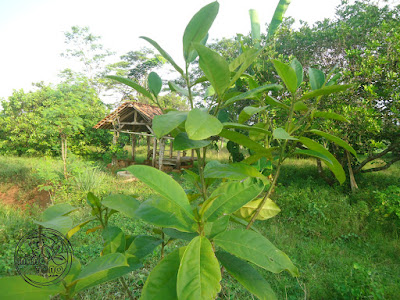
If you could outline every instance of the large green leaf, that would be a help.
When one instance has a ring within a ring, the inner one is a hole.
[[[230,216],[228,215],[227,215],[220,217],[220,218],[213,222],[207,222],[205,225],[205,229],[204,229],[206,236],[210,239],[211,239],[218,234],[226,230],[229,224]]]
[[[277,298],[270,285],[251,265],[235,256],[228,253],[224,251],[217,251],[216,255],[218,259],[228,272],[240,283],[250,292],[260,299],[265,300],[272,300]]]
[[[230,214],[242,207],[242,206],[256,198],[264,189],[264,184],[259,180],[249,178],[242,182],[230,182],[224,183],[218,186],[209,197],[214,199],[204,213],[204,219],[210,221],[214,221],[219,217],[225,214]]]
[[[69,239],[76,233],[84,226],[90,222],[94,220],[96,220],[96,218],[91,218],[87,220],[86,220],[75,225],[70,229],[68,231],[66,235],[66,238]]]
[[[204,140],[195,140],[189,139],[186,132],[181,132],[175,137],[173,145],[173,149],[176,150],[184,150],[195,149],[204,147],[208,146],[211,142],[212,141]]]
[[[282,128],[275,128],[273,132],[273,136],[275,139],[290,140],[299,140],[296,138],[291,136]]]
[[[173,202],[182,209],[187,212],[188,216],[194,217],[187,197],[185,192],[181,186],[173,179],[168,175],[163,172],[156,169],[152,167],[143,165],[136,165],[134,166],[129,166],[126,170],[133,174],[137,178],[154,190],[164,197]]]
[[[229,66],[230,70],[236,66],[238,64],[240,65],[239,69],[236,71],[230,81],[229,86],[232,86],[252,64],[260,53],[261,53],[262,49],[259,50],[255,49],[248,49],[244,52],[232,62]],[[235,69],[232,70],[236,70],[236,67]]]
[[[353,154],[357,157],[357,154],[355,150],[347,143],[338,137],[335,136],[321,131],[320,130],[312,129],[313,130],[309,130],[309,132],[316,134],[325,138],[335,143]]]
[[[117,81],[131,87],[148,98],[151,99],[153,99],[153,97],[151,93],[149,92],[144,88],[135,82],[128,78],[122,77],[123,76],[108,75],[110,76],[106,76],[106,77]]]
[[[277,84],[268,84],[261,86],[238,95],[231,98],[226,101],[223,106],[225,107],[235,102],[242,100],[251,99],[263,92],[264,92],[268,90],[272,90],[276,91],[282,89],[282,86]]]
[[[196,13],[192,18],[188,24],[184,32],[183,39],[183,52],[186,63],[190,61],[191,52],[195,50],[193,47],[193,43],[200,43],[204,38],[207,34],[213,23],[218,13],[219,9],[219,3],[215,1],[205,6]]]
[[[347,90],[352,85],[333,85],[329,86],[325,86],[323,87],[304,94],[300,99],[300,100],[304,100],[314,98],[320,96],[328,95],[330,94],[339,92]]]
[[[312,68],[309,68],[308,72],[309,74],[310,83],[312,90],[317,90],[321,88],[324,85],[325,81],[325,74],[320,70]]]
[[[315,157],[323,160],[327,162],[332,164],[332,161],[326,156],[319,152],[311,150],[296,149],[293,153],[293,154],[297,155],[297,154],[309,156]]]
[[[218,161],[212,161],[207,163],[204,172],[204,178],[227,178],[233,180],[241,180],[250,177],[266,179],[264,175],[259,172],[256,168],[247,164],[241,163],[223,164]]]
[[[327,119],[331,119],[340,121],[350,123],[350,121],[341,115],[333,112],[319,111],[314,111],[312,114],[313,117],[318,117]]]
[[[193,214],[190,215],[187,211],[181,208],[176,202],[160,197],[154,197],[147,200],[140,205],[136,212],[136,215],[145,221],[151,224],[162,227],[168,227],[175,228],[182,231],[188,232],[192,232],[196,231],[196,224],[194,220]]]
[[[245,147],[260,153],[264,153],[269,155],[271,151],[268,149],[250,139],[246,136],[242,134],[235,131],[232,131],[224,129],[218,135],[234,142],[239,144]]]
[[[168,53],[159,46],[159,44],[153,40],[147,37],[141,36],[140,38],[144,39],[145,40],[155,47],[159,52],[167,61],[171,63],[174,68],[183,76],[184,74],[183,70],[179,67]]]
[[[119,252],[119,253],[123,253],[125,250],[125,242],[126,244],[125,236],[123,232],[120,228],[113,226],[108,226],[102,231],[102,235],[104,242],[104,247],[102,251],[102,255]]]
[[[291,61],[290,66],[291,66],[293,70],[295,70],[296,75],[297,79],[297,89],[300,86],[303,80],[303,68],[300,62],[295,58]]]
[[[290,107],[276,99],[268,95],[265,97],[265,101],[268,105],[269,104],[273,106],[277,106],[285,109],[289,109]]]
[[[71,217],[69,216],[60,216],[54,218],[47,221],[40,222],[38,221],[34,221],[35,223],[40,225],[46,228],[50,228],[58,231],[64,235],[73,227],[73,221]]]
[[[215,244],[231,254],[255,264],[267,270],[275,273],[279,273],[285,270],[289,271],[294,277],[299,275],[298,269],[293,264],[289,258],[285,253],[278,249],[266,238],[260,234],[253,231],[241,229],[236,229],[231,231],[226,231],[214,237]]]
[[[194,46],[198,53],[200,58],[199,61],[199,65],[202,70],[209,81],[214,88],[218,95],[222,95],[229,87],[230,81],[230,77],[229,66],[225,59],[221,55],[214,51],[200,44],[195,44]]]
[[[209,240],[203,236],[198,236],[192,240],[186,248],[182,258],[177,277],[177,293],[178,299],[196,300],[205,299],[203,300],[215,299],[221,288],[220,284],[221,276],[220,267],[217,259],[213,251],[213,248]]]
[[[266,107],[265,106],[261,107],[247,106],[243,108],[239,115],[238,122],[242,124],[248,120],[254,115],[264,110],[265,110]]]
[[[148,85],[149,89],[153,94],[153,95],[157,97],[161,90],[162,86],[162,81],[158,74],[154,72],[151,72],[148,76]]]
[[[143,258],[154,251],[155,248],[163,242],[161,239],[151,236],[139,235],[134,239],[127,250],[126,249],[127,253],[134,255],[139,259]]]
[[[181,258],[183,254],[186,247],[175,250],[168,255],[157,264],[150,273],[143,287],[141,294],[140,300],[153,300],[157,299],[170,300],[174,300],[178,299],[176,290],[177,280],[177,276],[180,265]]]
[[[63,216],[67,215],[76,210],[78,209],[74,207],[67,203],[63,203],[59,204],[53,205],[48,208],[42,213],[42,217],[43,221],[48,221],[57,217]]]
[[[188,113],[186,112],[175,111],[171,111],[166,114],[153,116],[155,117],[154,118],[152,122],[152,126],[154,133],[158,139],[168,134],[174,129],[176,128],[186,120]]]
[[[162,230],[165,234],[174,239],[181,239],[187,241],[191,241],[194,237],[198,236],[198,233],[190,232],[182,232],[178,230],[170,228],[163,228],[163,230]]]
[[[251,23],[251,35],[252,39],[255,44],[259,43],[259,42],[261,38],[260,27],[260,23],[258,15],[256,10],[252,9],[250,9],[249,12]]]
[[[110,195],[105,197],[102,201],[102,205],[120,212],[122,214],[130,218],[135,218],[135,212],[138,207],[139,207],[140,203],[138,200],[131,196],[120,194],[112,194]]]
[[[297,88],[297,78],[295,70],[290,66],[283,63],[277,60],[273,59],[272,61],[276,71],[285,84],[288,90],[293,94],[296,92]]]
[[[88,288],[117,278],[131,271],[135,268],[133,265],[131,267],[128,263],[127,257],[121,253],[112,253],[97,258],[93,260],[87,265],[84,268],[74,282],[76,284],[74,290],[75,293]],[[139,262],[136,268],[140,266]]]
[[[224,128],[228,129],[230,128],[246,130],[251,132],[252,131],[259,133],[260,133],[271,136],[269,135],[271,135],[270,131],[260,126],[255,126],[256,124],[252,126],[240,124],[239,123],[225,122],[227,123],[223,123]],[[259,124],[263,124],[264,123],[259,123]]]
[[[291,1],[292,0],[280,0],[275,10],[274,14],[270,23],[268,29],[267,39],[273,37],[280,24],[282,23],[283,17]]]
[[[185,128],[189,138],[193,140],[202,140],[214,135],[216,135],[220,133],[223,127],[222,123],[215,117],[202,110],[195,108],[189,112],[185,125]]]
[[[189,93],[187,89],[183,88],[171,81],[169,81],[168,84],[171,90],[171,91],[176,92],[184,96],[189,97]]]
[[[49,299],[54,296],[64,291],[64,288],[61,283],[56,284],[48,286],[40,287],[36,287],[24,281],[24,279],[20,276],[12,276],[10,277],[1,277],[0,281],[1,299],[6,300],[13,300],[17,299],[28,300],[32,300]],[[36,281],[39,281],[44,278],[40,276],[31,275],[29,277]]]
[[[299,137],[300,142],[301,142],[311,150],[321,153],[329,159],[329,161],[323,160],[328,167],[334,174],[337,179],[340,183],[341,185],[345,180],[346,178],[345,173],[341,165],[333,155],[326,149],[323,146],[316,142],[308,138],[304,137]]]

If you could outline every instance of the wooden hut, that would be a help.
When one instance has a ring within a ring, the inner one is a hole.
[[[152,129],[152,120],[157,115],[162,115],[161,108],[147,104],[129,101],[122,104],[93,127],[96,129],[104,129],[114,131],[114,136],[113,143],[117,144],[118,138],[120,133],[126,133],[131,136],[132,158],[131,162],[135,163],[136,145],[136,136],[145,136],[147,139],[147,158],[145,163],[149,164],[162,170],[165,165],[179,170],[182,167],[192,167],[194,159],[193,150],[190,157],[186,157],[186,151],[182,156],[179,150],[174,157],[173,152],[173,137],[167,136],[157,139]],[[171,140],[170,145],[169,153],[165,153],[165,143],[167,139]],[[114,166],[117,162],[114,157],[112,163]]]

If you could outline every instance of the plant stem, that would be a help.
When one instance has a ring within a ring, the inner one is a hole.
[[[123,277],[120,277],[120,281],[122,284],[126,292],[131,300],[135,300],[134,299]]]

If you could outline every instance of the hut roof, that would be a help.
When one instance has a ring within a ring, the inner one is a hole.
[[[152,120],[154,116],[163,114],[160,108],[147,104],[137,102],[133,102],[129,101],[123,103],[112,112],[103,119],[96,124],[93,128],[98,129],[114,129],[113,122],[122,123],[132,123],[134,120],[135,110],[138,114],[143,123],[148,123],[150,126]],[[148,131],[147,127],[142,125],[126,124],[127,127],[132,127],[128,129],[137,132],[141,132]],[[139,120],[135,121],[138,122]]]

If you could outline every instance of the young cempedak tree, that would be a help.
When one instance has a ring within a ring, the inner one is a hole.
[[[153,168],[145,166],[132,166],[127,169],[158,194],[142,203],[134,213],[149,224],[162,227],[163,233],[173,239],[181,239],[189,242],[186,246],[176,249],[160,261],[150,274],[143,288],[141,299],[214,299],[221,289],[220,282],[225,270],[240,282],[243,286],[260,299],[276,299],[275,295],[267,281],[255,270],[254,265],[274,273],[279,273],[285,270],[295,277],[299,275],[298,270],[285,253],[278,249],[252,226],[255,220],[265,220],[276,215],[281,210],[270,198],[279,176],[280,169],[285,160],[293,155],[306,155],[320,158],[332,171],[340,183],[344,182],[345,174],[339,162],[319,143],[304,135],[312,133],[322,136],[355,153],[353,149],[341,139],[316,130],[310,131],[314,117],[325,113],[316,111],[315,107],[324,96],[346,90],[349,85],[336,85],[329,81],[331,75],[322,78],[317,71],[310,69],[308,76],[313,90],[302,95],[297,90],[303,82],[303,68],[299,61],[293,60],[289,65],[273,59],[274,68],[287,89],[287,99],[280,101],[264,93],[284,88],[278,84],[258,84],[244,93],[239,93],[234,89],[237,79],[252,77],[246,71],[264,48],[256,43],[254,48],[246,49],[235,59],[230,64],[216,52],[205,46],[209,30],[218,12],[219,2],[213,2],[200,10],[190,21],[183,35],[183,54],[186,66],[182,69],[156,42],[147,37],[142,37],[155,47],[182,76],[186,83],[186,89],[170,82],[170,89],[186,96],[192,108],[187,112],[171,111],[153,119],[153,128],[158,139],[168,134],[175,137],[174,150],[196,149],[199,172],[187,171],[186,177],[197,187],[197,193],[188,195],[180,185],[169,176]],[[207,149],[213,136],[219,136],[246,147],[252,154],[241,163],[224,164],[214,161],[206,164]],[[242,124],[253,116],[266,110],[266,104],[277,106],[286,111],[287,121],[279,126],[265,119],[251,126]],[[238,101],[257,98],[262,103],[258,105],[246,107],[240,114],[238,123],[222,122],[217,118],[221,110]],[[209,106],[205,109],[196,108],[192,88],[197,84],[206,81],[211,84],[212,96]],[[272,36],[281,21],[289,1],[280,1],[269,28],[268,36]],[[199,56],[199,65],[205,76],[195,82],[190,82],[189,70],[191,64]],[[253,36],[257,39],[259,28],[253,10],[251,14]],[[244,228],[228,229],[229,222],[244,224]],[[208,188],[218,179],[225,179],[212,192]],[[273,163],[275,171],[271,175],[266,159]],[[112,77],[123,83],[124,78]]]

